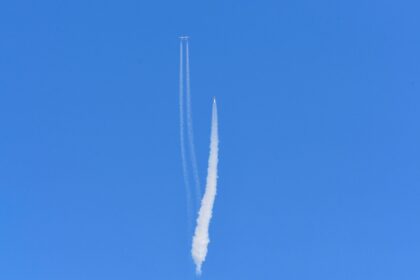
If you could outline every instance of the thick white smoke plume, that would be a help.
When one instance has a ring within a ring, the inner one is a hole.
[[[207,179],[205,192],[201,203],[201,207],[199,211],[195,232],[192,245],[192,256],[196,266],[196,273],[201,275],[201,268],[207,254],[209,239],[209,226],[212,215],[212,211],[217,190],[217,177],[218,155],[218,122],[216,101],[213,100],[211,133],[210,152],[208,164]]]

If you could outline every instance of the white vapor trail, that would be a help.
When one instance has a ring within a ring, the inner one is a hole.
[[[179,77],[179,100],[180,122],[180,138],[181,154],[184,183],[186,192],[187,208],[187,212],[189,224],[189,228],[191,226],[190,222],[192,213],[191,215],[192,210],[191,203],[191,195],[190,186],[188,174],[186,155],[185,141],[184,114],[184,90],[183,85],[184,81],[183,74],[183,43],[181,39],[180,44],[180,54]]]
[[[190,78],[189,54],[189,49],[188,38],[185,43],[186,53],[186,105],[187,123],[187,127],[189,146],[189,152],[191,161],[193,176],[195,184],[196,203],[197,209],[201,198],[201,189],[196,157],[194,140],[193,125],[192,116],[191,101]]]
[[[196,273],[200,276],[202,265],[206,257],[209,241],[209,226],[212,215],[213,207],[217,190],[217,177],[218,155],[218,122],[216,101],[213,100],[211,133],[210,152],[208,163],[207,178],[206,187],[199,212],[194,236],[192,246],[192,255],[196,268]]]

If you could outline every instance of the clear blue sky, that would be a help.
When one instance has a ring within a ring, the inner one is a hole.
[[[0,280],[111,280],[193,279],[193,275],[179,147],[178,86],[179,34],[190,34],[193,111],[200,176],[205,177],[209,141],[211,98],[217,95],[220,126],[220,149],[219,190],[210,232],[211,242],[201,279],[368,280],[420,280],[420,125],[420,22],[418,1],[313,1],[309,0],[263,1],[3,1],[0,5]]]

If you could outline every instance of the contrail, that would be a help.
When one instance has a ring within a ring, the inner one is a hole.
[[[191,228],[191,219],[192,215],[191,198],[190,184],[189,182],[187,165],[185,143],[185,133],[184,122],[185,124],[184,115],[184,90],[183,85],[184,81],[183,74],[183,43],[181,38],[180,45],[180,53],[179,76],[179,101],[180,123],[180,140],[181,154],[183,174],[185,189],[186,193],[187,207],[187,212],[188,218],[189,228]]]
[[[192,117],[191,102],[190,79],[189,55],[189,49],[188,38],[186,38],[186,44],[185,42],[186,52],[186,108],[188,133],[189,147],[189,153],[190,155],[193,174],[195,185],[196,203],[197,209],[201,198],[201,189],[196,157],[194,140],[193,125]]]
[[[207,174],[207,179],[205,192],[201,203],[201,207],[199,211],[195,232],[192,245],[192,256],[196,266],[196,273],[200,276],[202,265],[206,257],[208,244],[210,242],[208,233],[210,221],[212,216],[212,211],[217,189],[217,177],[218,155],[218,122],[216,100],[213,98],[212,117],[210,151]]]

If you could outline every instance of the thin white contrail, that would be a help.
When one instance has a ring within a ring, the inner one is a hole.
[[[191,161],[193,176],[195,184],[196,204],[197,209],[201,198],[201,189],[197,161],[196,157],[194,140],[193,125],[192,115],[191,102],[190,78],[189,54],[189,44],[187,39],[185,44],[186,50],[186,106],[187,122],[187,126],[189,145],[189,152]]]
[[[192,206],[191,205],[191,193],[187,165],[185,143],[185,131],[184,122],[185,124],[184,115],[184,90],[183,86],[184,82],[183,71],[183,43],[181,38],[180,45],[179,80],[179,102],[180,124],[180,140],[181,154],[183,175],[186,195],[187,209],[188,221],[188,225],[191,229]]]
[[[206,188],[201,204],[197,220],[197,223],[192,245],[192,256],[196,266],[196,272],[199,276],[201,273],[201,268],[207,254],[209,239],[209,226],[212,215],[212,211],[217,190],[217,177],[218,155],[218,122],[216,100],[213,100],[211,133],[210,152],[208,164]]]

